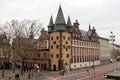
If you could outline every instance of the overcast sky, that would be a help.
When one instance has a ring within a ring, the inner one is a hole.
[[[95,27],[97,32],[100,36],[105,38],[109,38],[110,34],[110,30],[111,32],[112,30],[116,37],[116,43],[119,44],[120,44],[120,36],[119,38],[120,30],[120,0],[0,0],[0,21],[4,22],[6,21],[10,21],[13,19],[23,20],[24,19],[39,19],[45,28],[46,29],[49,22],[50,17],[52,14],[54,22],[56,22],[55,21],[59,6],[61,4],[65,19],[66,21],[69,14],[70,17],[73,24],[77,18],[80,24],[79,28],[83,30],[88,30],[88,28],[89,22],[93,28],[93,26]]]

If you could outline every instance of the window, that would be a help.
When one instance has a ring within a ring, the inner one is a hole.
[[[65,64],[68,65],[68,63]]]
[[[77,56],[77,64],[79,62],[79,58]]]
[[[76,57],[74,57],[74,63],[76,63]]]
[[[47,57],[47,55],[48,54],[44,53],[44,57]]]
[[[63,45],[63,49],[65,49],[65,45]]]
[[[60,48],[58,47],[60,46],[56,45],[56,49]]]
[[[51,45],[51,49],[53,49],[53,45]]]
[[[70,40],[70,37],[68,37],[68,40]]]
[[[57,41],[59,38],[57,35],[56,37]]]
[[[53,44],[56,44],[56,41],[54,41]]]
[[[51,37],[51,40],[53,40],[53,37]]]
[[[69,58],[69,54],[67,54],[67,58]]]
[[[76,36],[77,38],[77,33]]]
[[[67,40],[66,43],[67,44],[68,44]]]
[[[59,58],[59,54],[56,54],[56,58]]]
[[[64,41],[65,40],[65,36],[63,36]]]
[[[71,63],[73,63],[73,58],[71,58]]]
[[[53,54],[51,54],[51,58],[53,58]]]
[[[38,57],[40,57],[40,54],[38,54]]]
[[[39,49],[39,41],[37,44],[37,49]]]

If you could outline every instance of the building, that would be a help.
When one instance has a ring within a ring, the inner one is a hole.
[[[39,63],[38,61],[39,64],[38,64],[41,70],[49,70],[50,68],[50,60],[49,55],[50,57],[49,52],[49,36],[47,31],[45,29],[44,31],[44,27],[41,31],[41,34],[38,40],[37,41],[37,50],[38,54],[37,55],[38,59]]]
[[[116,44],[112,44],[111,42],[110,47],[111,54],[111,58],[114,62],[115,59],[118,59],[119,61],[120,57],[120,45]]]
[[[110,48],[109,39],[103,38],[104,37],[99,37],[100,47],[100,58],[101,64],[105,64],[110,62],[111,56]]]
[[[10,55],[10,48],[11,48],[9,43],[9,39],[8,41],[7,37],[5,33],[1,35],[0,36],[0,68],[4,66],[7,67],[10,65],[8,63],[9,63]],[[6,65],[8,64],[8,66]]]
[[[96,32],[95,27],[94,29],[94,26],[92,30],[90,25],[89,24],[89,29],[88,31],[80,30],[79,27],[79,23],[76,21],[73,26],[72,37],[72,52],[71,65],[71,69],[79,68],[84,67],[95,65],[99,65],[100,63],[100,54],[99,52],[100,50],[98,38],[99,37],[97,33]]]
[[[100,63],[100,47],[98,37],[99,37],[97,33],[96,32],[95,28],[91,29],[91,26],[89,26],[89,30],[88,31],[84,31],[79,29],[79,24],[77,20],[76,21],[73,26],[71,23],[70,17],[68,17],[68,20],[66,24],[62,10],[60,5],[58,12],[55,23],[53,23],[53,20],[51,16],[50,21],[48,27],[50,46],[50,54],[51,66],[51,70],[56,70],[67,69],[67,70],[79,68],[84,67],[95,65],[99,65]]]
[[[50,59],[49,58],[49,39],[48,32],[43,29],[41,32],[41,34],[39,38],[40,39],[34,39],[34,29],[33,31],[31,27],[30,32],[30,34],[28,38],[24,37],[19,37],[19,36],[14,39],[13,44],[13,50],[14,56],[13,58],[15,59],[13,59],[16,65],[17,68],[18,66],[18,68],[22,66],[23,63],[23,66],[24,70],[29,70],[35,67],[36,64],[38,69],[39,66],[40,70],[49,70]]]
[[[31,29],[29,38],[16,38],[16,46],[14,49],[15,53],[17,54],[21,52],[22,54],[26,55],[24,58],[24,67],[27,68],[31,68],[35,65],[33,64],[38,64],[38,65],[42,71],[43,69],[47,70],[51,70],[55,71],[62,70],[68,70],[85,67],[99,65],[100,63],[100,55],[101,57],[100,50],[101,49],[100,47],[108,45],[108,44],[104,45],[99,43],[101,43],[103,39],[99,40],[99,36],[96,31],[95,27],[91,28],[90,24],[88,27],[88,30],[85,31],[80,29],[80,25],[78,21],[76,20],[74,24],[71,23],[70,16],[68,16],[67,23],[66,22],[64,18],[64,14],[63,14],[61,6],[59,8],[55,22],[53,22],[53,19],[51,15],[50,20],[48,26],[48,33],[47,31],[43,29],[39,38],[38,39],[34,39],[34,32],[32,26]],[[103,42],[106,41],[105,39]],[[28,54],[25,54],[26,53]]]
[[[50,46],[49,44],[50,54],[50,60],[51,64],[50,69],[55,71],[58,70],[66,69],[70,69],[71,53],[71,33],[72,25],[69,23],[72,23],[68,21],[70,21],[69,18],[67,23],[68,24],[66,24],[63,13],[60,5],[58,12],[55,23],[53,23],[53,20],[51,16],[49,24],[48,26],[49,38]]]

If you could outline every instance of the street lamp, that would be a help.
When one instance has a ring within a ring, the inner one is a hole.
[[[96,73],[95,68],[95,62],[93,60],[93,64],[92,67],[94,70],[94,80],[95,78],[95,71]]]
[[[112,47],[113,47],[112,50],[112,54],[111,55],[113,59],[114,64],[115,63],[116,57],[114,52],[114,48],[115,36],[111,30],[111,32],[110,39]],[[115,72],[115,65],[113,69],[114,69]]]
[[[13,73],[15,73],[15,67],[16,63],[15,56],[15,37],[12,44],[13,52]]]

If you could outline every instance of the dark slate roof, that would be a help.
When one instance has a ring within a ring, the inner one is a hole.
[[[92,30],[90,31],[88,31],[87,34],[89,36],[91,36],[92,32]],[[99,37],[99,36],[95,31],[95,35],[97,36],[98,39]]]
[[[92,32],[92,30],[91,30],[86,33],[88,34],[86,35],[91,36]]]
[[[90,40],[90,37],[92,33],[92,31],[88,31],[80,30],[80,31],[82,35],[82,39],[85,40]],[[99,37],[100,36],[96,33],[95,33],[97,37],[98,39]]]
[[[89,40],[89,36],[88,36],[86,31],[82,30],[80,30],[80,31],[82,35],[82,39],[85,40]]]
[[[68,16],[67,26],[72,26],[70,18],[70,16]]]
[[[53,26],[53,19],[51,15],[50,21],[48,26]]]
[[[56,19],[55,24],[66,24],[65,21],[64,17],[61,6],[60,5],[58,12]]]

